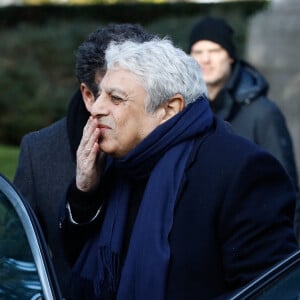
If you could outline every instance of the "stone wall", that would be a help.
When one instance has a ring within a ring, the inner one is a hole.
[[[282,110],[285,116],[293,139],[295,155],[298,168],[298,174],[300,178],[300,0],[273,0],[268,9],[255,15],[250,19],[248,37],[245,49],[245,55],[246,59],[259,69],[265,76],[270,84],[270,96],[278,105]]]

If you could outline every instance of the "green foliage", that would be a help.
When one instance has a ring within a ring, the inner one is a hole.
[[[0,144],[0,173],[2,174],[9,179],[12,180],[15,173],[16,168],[18,159],[19,152],[19,148],[18,147]]]
[[[75,50],[87,34],[95,29],[97,25],[76,23],[55,23],[51,22],[41,27],[38,27],[33,25],[21,24],[15,28],[9,29],[0,33],[0,40],[6,42],[0,43],[0,50],[1,54],[0,63],[0,103],[1,107],[0,124],[0,141],[12,144],[18,144],[22,135],[27,132],[38,129],[51,123],[58,119],[65,114],[68,102],[77,85],[77,82],[74,74],[75,56]]]
[[[46,126],[65,115],[70,98],[78,86],[74,71],[76,50],[89,33],[109,22],[125,22],[140,23],[151,32],[172,38],[175,44],[186,50],[189,31],[198,17],[206,15],[220,15],[227,19],[236,29],[238,47],[242,54],[248,17],[263,6],[261,2],[243,2],[243,4],[230,3],[222,4],[169,3],[160,5],[154,4],[129,4],[74,6],[53,6],[9,7],[0,9],[0,111],[0,143],[18,145],[22,136],[26,133]]]

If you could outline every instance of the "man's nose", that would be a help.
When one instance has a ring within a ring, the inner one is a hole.
[[[107,100],[103,94],[100,94],[96,99],[94,103],[93,104],[91,111],[91,115],[94,117],[105,115],[109,114],[108,113],[108,111]]]
[[[201,60],[202,62],[206,62],[210,61],[210,54],[207,52],[203,52],[201,56]]]

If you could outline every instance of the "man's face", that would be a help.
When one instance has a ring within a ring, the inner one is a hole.
[[[233,63],[233,59],[229,55],[227,51],[218,44],[211,41],[205,40],[196,42],[191,49],[191,55],[198,63],[202,69],[203,77],[208,87],[212,86],[219,86],[225,84],[230,74],[231,70],[231,64]]]
[[[158,113],[150,114],[145,112],[145,101],[147,94],[142,85],[134,74],[122,69],[108,70],[100,85],[100,95],[93,104],[90,111],[91,115],[98,120],[99,127],[101,131],[99,142],[99,146],[102,151],[117,157],[121,157],[125,155],[139,143],[152,131],[161,123],[162,119]]]

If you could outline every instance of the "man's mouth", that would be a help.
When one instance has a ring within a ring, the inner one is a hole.
[[[104,124],[100,124],[99,123],[98,128],[103,129],[110,129],[112,128]]]

